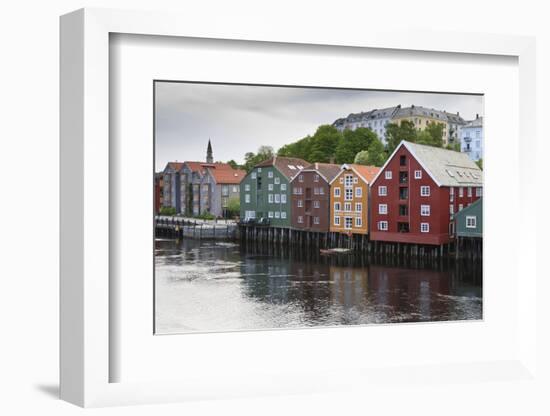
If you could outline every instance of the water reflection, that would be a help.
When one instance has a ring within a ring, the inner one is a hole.
[[[482,319],[481,265],[463,262],[439,262],[432,264],[426,262],[367,258],[359,255],[320,256],[314,251],[289,250],[282,247],[241,246],[230,243],[167,240],[156,242],[156,325],[158,333],[171,333],[195,331],[216,331],[316,326],[349,325],[377,323]]]

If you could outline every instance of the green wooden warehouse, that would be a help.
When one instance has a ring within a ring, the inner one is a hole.
[[[240,211],[241,217],[245,222],[252,221],[256,223],[267,224],[276,227],[291,227],[291,214],[290,181],[300,170],[309,165],[307,161],[297,158],[275,156],[256,165],[244,178],[240,184]]]
[[[483,217],[482,214],[483,211],[482,206],[482,197],[470,205],[457,212],[454,216],[455,237],[466,238],[482,238]]]

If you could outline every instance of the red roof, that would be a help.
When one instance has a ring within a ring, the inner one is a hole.
[[[353,164],[347,165],[352,168],[360,175],[370,184],[381,169],[380,167],[371,166],[355,164]]]
[[[168,162],[166,168],[171,168],[175,170],[175,171],[179,171],[183,165],[183,162]]]
[[[221,164],[218,164],[214,167],[208,167],[207,169],[214,178],[216,183],[223,184],[239,184],[246,174],[245,170],[233,169],[230,165],[222,164],[225,166],[221,166]]]

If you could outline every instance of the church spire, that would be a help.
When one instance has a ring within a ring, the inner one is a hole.
[[[206,162],[207,163],[214,163],[213,160],[213,155],[211,143],[209,138],[207,149]]]

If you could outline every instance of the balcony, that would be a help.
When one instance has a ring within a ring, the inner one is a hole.
[[[407,201],[408,199],[408,188],[404,187],[401,187],[399,190],[399,200],[402,201]]]

